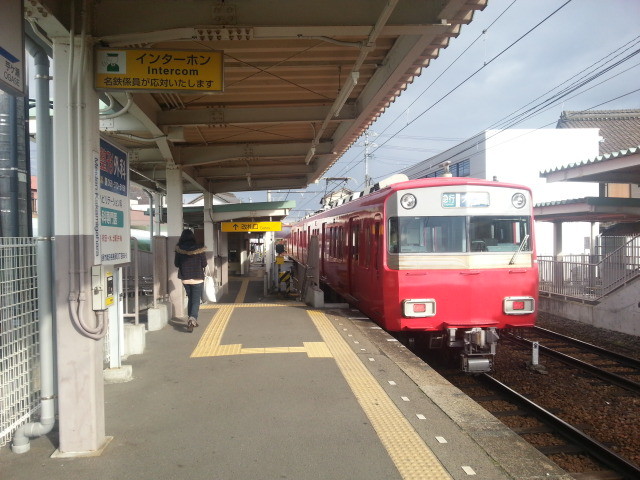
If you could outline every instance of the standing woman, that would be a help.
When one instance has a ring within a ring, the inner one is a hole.
[[[193,231],[189,229],[184,229],[175,250],[175,258],[174,263],[178,270],[178,278],[181,279],[188,298],[188,316],[187,331],[192,332],[194,327],[198,326],[197,320],[204,284],[204,270],[207,265],[206,254],[205,255],[206,248],[202,245],[197,244]]]

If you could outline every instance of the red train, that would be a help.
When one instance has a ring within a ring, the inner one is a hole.
[[[292,226],[288,251],[295,261],[318,269],[320,281],[388,331],[406,333],[412,336],[423,334],[429,348],[448,348],[460,354],[462,370],[469,372],[484,372],[492,369],[500,328],[530,327],[535,324],[538,292],[538,272],[533,224],[531,191],[528,187],[464,177],[440,177],[405,181],[371,189],[339,202],[333,208],[316,213]],[[309,258],[309,251],[318,251],[317,258]],[[317,247],[310,248],[314,235],[317,239]]]

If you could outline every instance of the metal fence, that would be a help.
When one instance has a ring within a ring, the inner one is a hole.
[[[8,238],[0,238],[0,446],[6,445],[18,427],[32,420],[32,416],[40,408],[39,328],[38,319],[37,265],[36,246],[37,238]]]
[[[621,286],[627,283],[640,275],[640,236],[633,237],[597,237],[593,254],[563,256],[561,260],[543,256],[539,257],[540,277],[540,292],[545,293],[559,295],[580,300],[597,301]]]

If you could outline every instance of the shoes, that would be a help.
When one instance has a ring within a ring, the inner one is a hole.
[[[187,324],[187,330],[188,332],[192,332],[194,327],[197,327],[198,325],[197,320],[193,317],[189,317]]]

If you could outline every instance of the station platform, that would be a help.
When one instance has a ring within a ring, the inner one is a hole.
[[[264,297],[262,275],[231,278],[229,293],[219,303],[200,306],[199,326],[190,334],[181,319],[147,336],[145,354],[130,356],[124,363],[132,366],[133,381],[105,385],[106,429],[110,439],[98,457],[55,458],[57,431],[31,441],[31,450],[23,455],[12,454],[9,446],[0,449],[0,478],[9,480],[132,479],[248,480],[265,479],[325,480],[464,479],[567,479],[572,478],[425,364],[383,330],[347,305],[328,305],[322,309],[311,308],[290,297]]]

